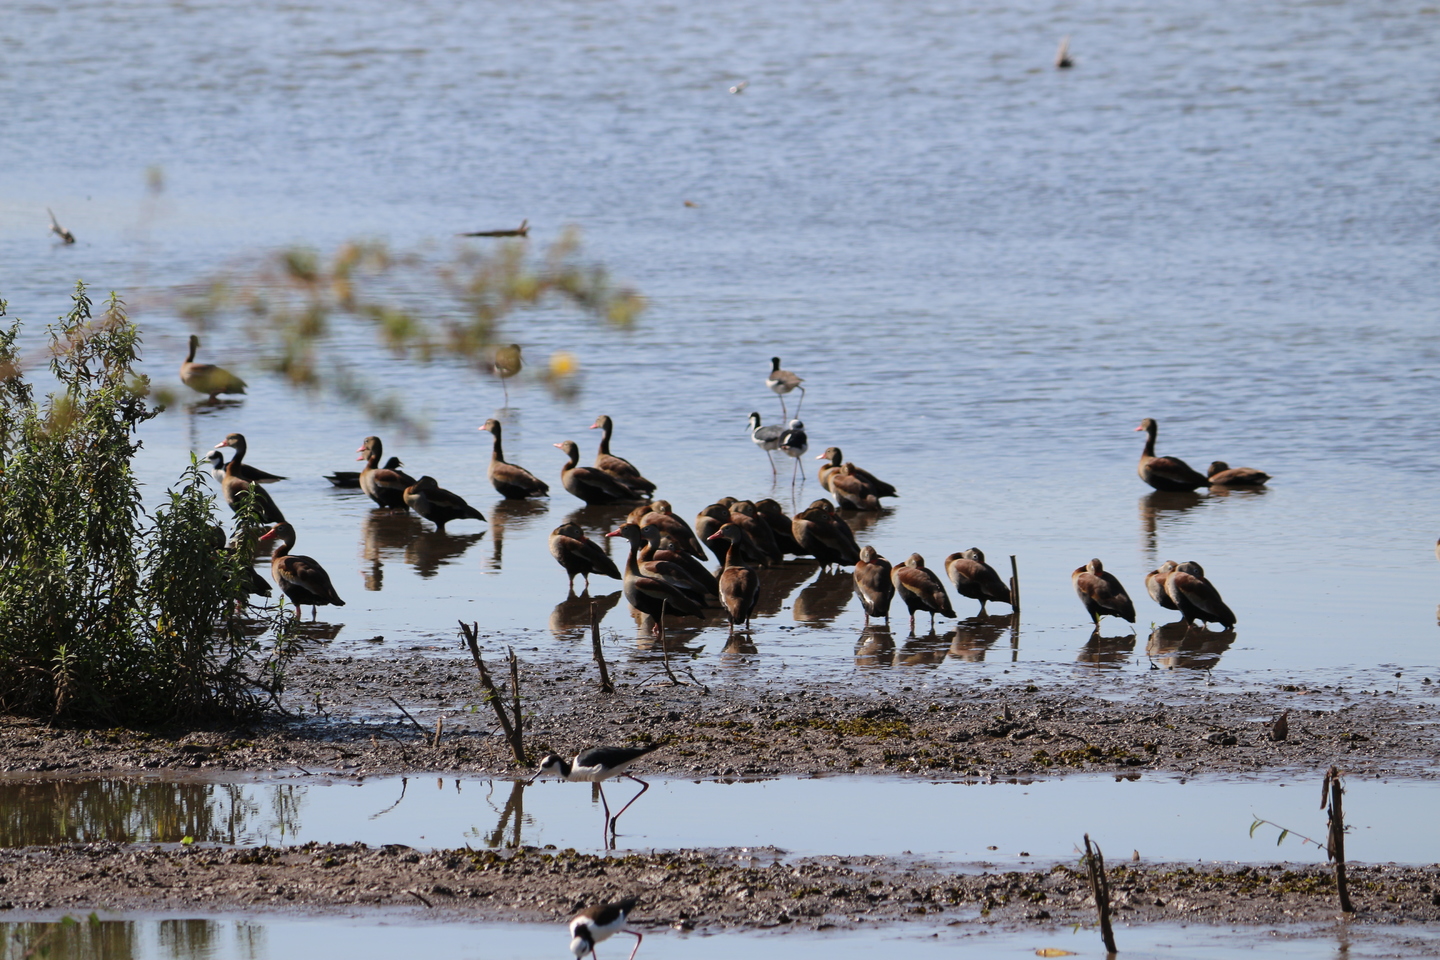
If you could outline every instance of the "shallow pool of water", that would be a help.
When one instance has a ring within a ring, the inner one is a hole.
[[[1299,838],[1324,832],[1318,783],[1078,776],[1029,783],[945,783],[882,777],[842,777],[728,782],[657,779],[620,821],[619,848],[776,847],[795,855],[915,854],[963,863],[1015,864],[1070,860],[1086,831],[1119,860],[1137,852],[1147,861],[1325,861],[1324,852]],[[177,842],[188,836],[198,841],[245,845],[323,842],[401,843],[421,848],[542,845],[602,850],[602,809],[589,784],[419,777],[339,781],[313,775],[277,782],[86,779],[0,780],[0,846],[108,839],[137,842]],[[1351,829],[1346,853],[1358,862],[1440,863],[1440,842],[1413,829],[1437,803],[1436,784],[1351,780],[1345,806]],[[638,784],[612,781],[605,790],[613,812],[637,793]],[[1257,816],[1294,831],[1281,845],[1278,826],[1249,830]]]
[[[422,956],[443,960],[482,957],[497,960],[564,955],[569,935],[561,924],[425,923],[397,916],[388,922],[367,918],[96,918],[63,925],[52,919],[0,923],[0,959],[21,960],[37,944],[57,959],[104,957],[108,960],[271,960],[299,956],[343,956],[351,960],[391,960],[398,956]],[[940,929],[921,923],[825,933],[680,934],[669,930],[640,928],[645,937],[636,960],[727,960],[740,951],[759,960],[807,957],[847,960],[885,955],[927,960],[1034,956],[1042,948],[1068,950],[1080,957],[1104,957],[1098,933],[1089,929],[1006,931],[964,922]],[[1310,960],[1431,955],[1440,944],[1440,931],[1408,928],[1402,933],[1363,928],[1254,929],[1169,925],[1116,926],[1116,943],[1128,958],[1163,960],[1226,960],[1243,955],[1286,960]],[[628,955],[632,938],[620,936],[601,947],[609,960]]]

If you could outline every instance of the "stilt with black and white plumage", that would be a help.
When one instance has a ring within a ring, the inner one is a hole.
[[[648,783],[627,772],[629,765],[663,745],[658,743],[640,747],[602,746],[583,751],[570,760],[551,754],[542,758],[538,769],[527,783],[531,783],[548,773],[570,782],[591,782],[597,784],[605,814],[607,838],[615,832],[615,825],[619,818],[649,787]],[[612,817],[602,787],[598,786],[602,781],[622,776],[641,784],[641,790]]]
[[[792,488],[798,476],[798,469],[799,459],[808,451],[808,439],[802,422],[797,419],[791,419],[780,439],[778,448],[794,461],[792,472]]]
[[[766,380],[767,387],[777,394],[782,404],[782,416],[789,420],[790,416],[783,397],[798,388],[801,393],[801,398],[797,405],[797,417],[804,398],[805,389],[802,385],[803,379],[790,371],[780,369],[780,357],[772,357],[772,370]]]
[[[573,955],[579,960],[588,955],[594,956],[596,944],[605,940],[617,933],[623,933],[637,937],[629,960],[633,960],[644,936],[637,931],[625,928],[628,916],[638,902],[638,898],[632,897],[621,901],[583,908],[571,921],[569,929],[572,936],[570,948]]]
[[[760,413],[752,412],[749,418],[751,440],[766,453],[772,467],[772,477],[777,473],[771,452],[779,448],[781,438],[786,431],[786,427],[778,424],[768,425],[762,425]]]

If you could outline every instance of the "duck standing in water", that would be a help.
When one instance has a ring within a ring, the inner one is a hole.
[[[485,522],[485,518],[478,509],[471,506],[459,495],[438,486],[438,482],[428,476],[422,476],[416,483],[404,490],[403,497],[405,504],[420,516],[434,523],[438,532],[444,533],[446,524],[454,520],[471,519]]]
[[[549,490],[548,485],[523,467],[507,462],[504,457],[502,442],[502,426],[498,420],[490,417],[478,430],[491,432],[493,437],[492,454],[488,470],[488,477],[492,485],[504,498],[514,500],[548,496]]]
[[[567,573],[569,587],[573,594],[573,577],[578,574],[584,576],[585,590],[589,590],[589,575],[593,573],[619,580],[623,579],[619,570],[612,559],[606,555],[601,546],[588,538],[578,523],[568,522],[556,527],[549,537],[549,548],[552,555]]]
[[[1146,418],[1134,430],[1147,432],[1147,440],[1137,467],[1137,472],[1141,479],[1156,490],[1171,492],[1187,492],[1209,485],[1211,481],[1178,458],[1155,456],[1155,448],[1158,426],[1154,419]]]
[[[383,446],[379,437],[369,436],[356,451],[361,455],[355,458],[366,462],[366,466],[359,475],[359,487],[381,508],[408,510],[405,500],[405,491],[416,484],[417,480],[401,470],[380,468],[378,464],[383,452]]]
[[[1242,487],[1263,486],[1272,476],[1257,469],[1245,467],[1231,468],[1224,461],[1215,461],[1210,464],[1207,474],[1208,483],[1213,486]]]
[[[344,606],[345,602],[339,597],[323,567],[311,557],[290,554],[296,539],[295,529],[288,522],[278,522],[260,537],[260,541],[276,541],[272,556],[271,567],[273,580],[296,607],[296,619],[301,615],[301,605],[312,605],[312,621],[316,616],[318,605]]]
[[[221,484],[222,497],[235,513],[239,513],[241,496],[247,493],[253,498],[260,520],[266,524],[283,522],[285,518],[267,491],[261,487],[259,481],[246,479],[244,459],[247,451],[247,445],[244,435],[232,432],[214,448],[230,447],[236,452],[225,468]]]
[[[568,462],[561,470],[562,486],[570,493],[588,504],[605,504],[634,501],[642,499],[636,492],[610,474],[597,468],[579,466],[579,446],[573,441],[567,440],[553,445],[567,454]]]
[[[743,544],[751,538],[746,531],[734,523],[726,523],[709,539],[716,540],[723,539],[731,542],[732,548],[726,552],[726,561],[718,579],[719,597],[729,616],[731,636],[742,623],[744,629],[750,629],[750,620],[759,601],[760,581],[756,569],[740,560],[743,551],[733,548],[737,544]]]
[[[1134,624],[1135,614],[1133,603],[1117,578],[1105,571],[1100,559],[1092,559],[1085,565],[1072,572],[1072,585],[1098,629],[1100,616],[1107,615],[1115,616]]]
[[[1167,591],[1167,582],[1170,576],[1177,568],[1177,563],[1173,561],[1165,561],[1156,569],[1146,575],[1145,582],[1147,593],[1155,602],[1163,608],[1171,610],[1179,610]]]
[[[613,455],[609,449],[613,430],[613,422],[609,416],[601,414],[590,428],[603,430],[594,466],[613,477],[645,499],[650,499],[656,489],[656,485],[643,476],[633,464],[623,458]]]
[[[225,369],[211,364],[195,362],[194,358],[200,345],[199,337],[192,334],[189,338],[189,351],[186,359],[180,366],[180,379],[187,387],[201,394],[206,394],[209,402],[216,402],[221,394],[245,394],[247,385],[242,379]]]
[[[853,572],[855,594],[859,599],[865,614],[865,626],[868,627],[872,616],[889,623],[889,612],[896,590],[892,577],[892,565],[872,546],[867,544],[861,551]]]
[[[923,556],[913,552],[907,560],[892,569],[892,579],[896,593],[905,603],[910,612],[910,632],[914,633],[915,612],[920,611],[930,612],[932,620],[931,625],[933,631],[935,614],[939,614],[951,618],[957,617],[948,596],[939,578],[925,566]]]
[[[1229,607],[1225,604],[1218,591],[1206,578],[1202,566],[1192,561],[1179,563],[1165,582],[1166,592],[1186,622],[1199,620],[1203,623],[1216,622],[1227,630],[1233,628],[1236,622],[1236,617]]]
[[[979,615],[984,616],[986,612],[986,602],[991,601],[1004,602],[1013,606],[1011,591],[997,571],[986,562],[983,552],[977,547],[949,555],[945,560],[944,567],[958,595],[980,601]]]

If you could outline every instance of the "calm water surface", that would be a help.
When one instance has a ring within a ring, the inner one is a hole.
[[[1004,670],[1091,680],[1095,670],[1206,666],[1241,683],[1434,673],[1440,570],[1430,549],[1440,528],[1435,159],[1436,9],[1371,2],[1008,4],[748,3],[720,5],[547,3],[102,3],[16,6],[0,28],[0,93],[7,156],[0,182],[0,294],[33,331],[64,310],[77,277],[135,301],[154,381],[171,387],[189,329],[156,295],[257,251],[300,240],[326,248],[357,235],[446,252],[456,232],[531,222],[540,244],[578,224],[593,252],[652,301],[638,328],[617,334],[556,307],[516,317],[509,329],[534,361],[570,348],[584,366],[579,397],[559,400],[523,374],[509,388],[448,366],[410,367],[350,336],[336,351],[429,420],[429,439],[385,429],[334,400],[296,396],[260,371],[247,338],[233,327],[209,332],[204,356],[237,368],[252,384],[243,404],[178,407],[145,427],[141,470],[154,503],[194,452],[243,431],[255,464],[293,478],[271,490],[347,601],[316,634],[348,652],[434,644],[462,618],[546,653],[571,649],[588,606],[571,604],[544,537],[579,505],[559,488],[557,440],[576,438],[592,454],[596,414],[616,417],[616,442],[687,518],[720,495],[793,497],[745,435],[750,410],[776,420],[780,405],[762,384],[772,353],[806,378],[811,456],[830,445],[900,487],[900,499],[859,533],[895,561],[917,550],[938,570],[946,554],[969,546],[1019,558],[1025,606],[1020,622],[941,622],[934,637],[864,637],[847,578],[820,578],[803,563],[771,574],[752,644],[727,647],[723,625],[678,636],[705,663],[755,673],[934,669],[960,680]],[[1163,559],[1198,559],[1240,617],[1234,636],[1149,636],[1166,612],[1140,600],[1138,639],[1094,642],[1068,573],[1094,555],[1142,597],[1142,575]],[[482,508],[490,524],[456,523],[447,537],[328,486],[321,474],[350,467],[361,438],[377,431],[414,474],[429,473]],[[1159,419],[1161,453],[1261,467],[1276,477],[1267,491],[1157,498],[1134,475],[1142,416]],[[509,455],[552,482],[558,493],[541,506],[503,507],[483,479],[489,440],[475,428],[492,414],[504,420]],[[604,618],[616,656],[645,646],[623,601]],[[47,204],[81,239],[66,249],[45,236]],[[1054,45],[1071,34],[1076,70],[1051,70]],[[147,200],[143,171],[163,168],[165,192]],[[453,308],[438,292],[420,302],[437,319]],[[809,459],[800,504],[821,494]],[[615,518],[592,510],[580,516],[593,534]]]

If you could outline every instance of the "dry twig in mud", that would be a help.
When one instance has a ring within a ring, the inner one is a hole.
[[[420,732],[422,736],[427,736],[427,732],[423,726],[393,697],[387,697],[416,728]]]
[[[1110,898],[1108,882],[1105,872],[1103,854],[1097,843],[1093,844],[1087,832],[1084,836],[1085,852],[1092,892],[1096,905],[1104,945],[1108,953],[1112,955],[1117,953],[1110,916]]]
[[[520,706],[520,696],[518,670],[518,662],[512,648],[507,648],[512,686],[513,720],[506,712],[503,693],[495,684],[484,663],[478,644],[478,622],[467,625],[461,621],[459,626],[478,669],[481,684],[485,691],[485,698],[492,706],[509,743],[516,762],[523,766],[528,765],[523,742],[523,717]]]
[[[1322,790],[1322,810],[1328,806],[1327,856],[1335,863],[1335,875],[1340,908],[1346,914],[1354,913],[1355,909],[1349,897],[1345,860],[1344,843],[1345,828],[1341,798],[1344,791],[1341,780],[1341,773],[1336,766],[1331,766],[1326,774]]]
[[[671,665],[665,640],[664,621],[664,611],[665,607],[662,603],[661,614],[657,620],[659,643],[662,655],[662,662],[663,672],[667,677],[671,686],[691,685],[699,688],[702,693],[708,694],[708,687],[700,681],[695,675],[692,668],[686,667],[685,671],[690,679],[684,680],[676,676]],[[636,686],[642,686],[659,676],[658,672],[640,681]]]
[[[609,675],[607,664],[604,657],[599,626],[599,616],[596,604],[592,599],[590,606],[591,635],[594,658],[598,666],[600,681],[599,689],[603,693],[614,693],[614,687]]]

